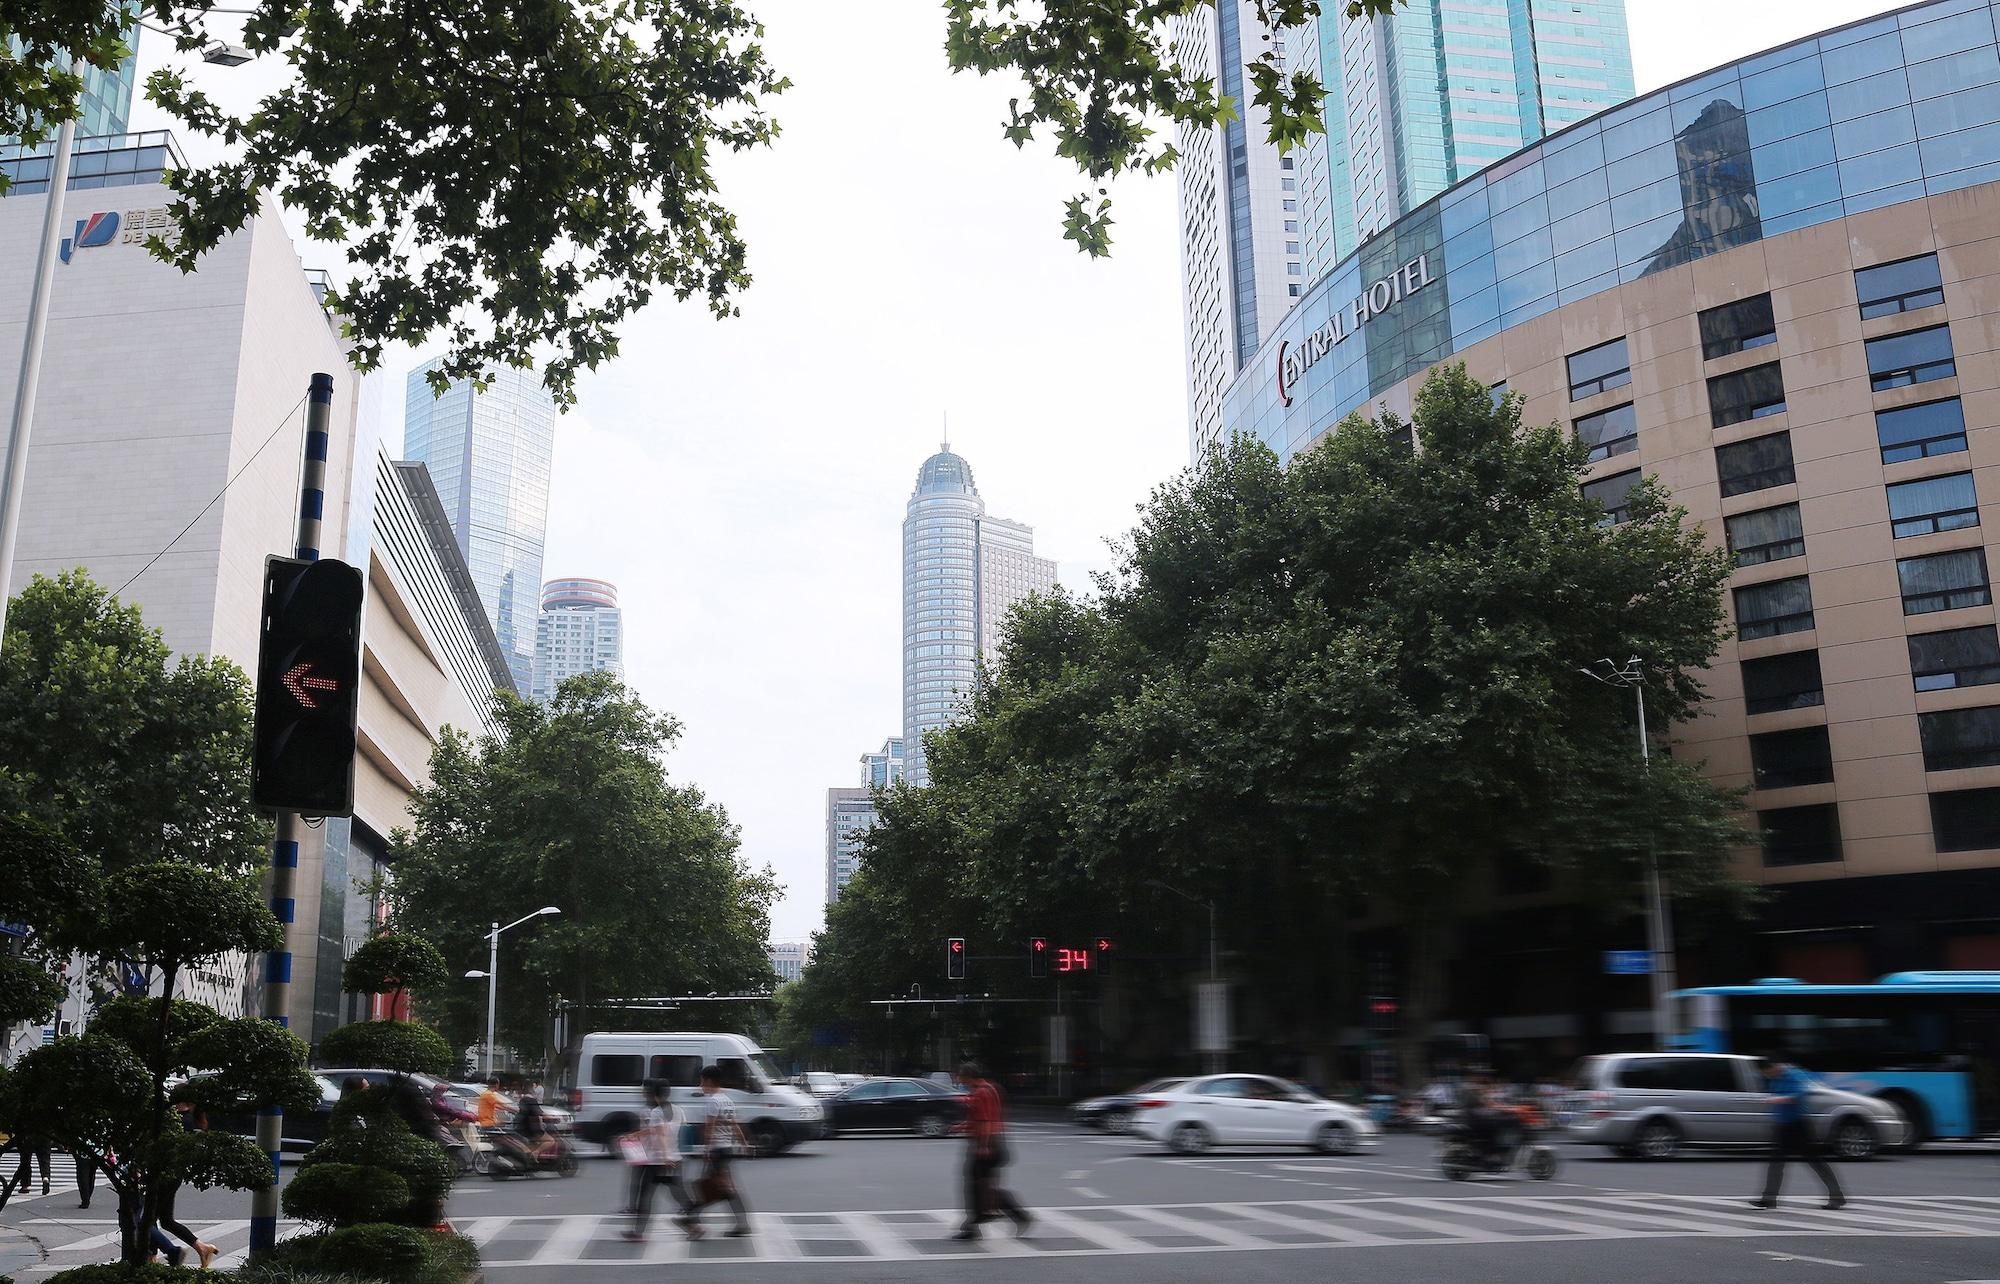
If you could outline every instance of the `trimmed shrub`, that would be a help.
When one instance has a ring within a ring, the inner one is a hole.
[[[442,1147],[413,1133],[395,1108],[394,1088],[370,1088],[342,1099],[331,1117],[326,1138],[302,1159],[294,1185],[322,1166],[342,1166],[365,1170],[373,1180],[392,1178],[404,1187],[404,1204],[363,1220],[421,1226],[435,1225],[451,1185],[453,1165]],[[328,1190],[338,1179],[313,1179],[327,1183],[320,1191]],[[401,1087],[401,1091],[418,1092],[412,1083]],[[328,1218],[337,1226],[344,1219],[337,1215]],[[332,1207],[323,1205],[319,1211],[333,1213]]]
[[[361,1225],[281,1241],[275,1248],[267,1264],[295,1272],[324,1272],[379,1279],[389,1284],[460,1284],[478,1265],[477,1253],[469,1242],[454,1234],[378,1223]]]
[[[444,1038],[429,1027],[411,1022],[382,1020],[350,1023],[328,1033],[320,1042],[318,1056],[322,1065],[388,1069],[409,1073],[422,1073],[442,1077],[450,1074],[457,1060]]]
[[[264,1262],[241,1267],[230,1278],[238,1284],[387,1284],[380,1279],[343,1272],[333,1272],[269,1262]]]
[[[219,1277],[191,1266],[174,1267],[155,1263],[136,1265],[115,1262],[81,1266],[62,1271],[48,1278],[45,1284],[211,1284]]]
[[[396,1173],[384,1169],[337,1162],[321,1162],[302,1168],[282,1192],[283,1210],[293,1217],[330,1227],[389,1221],[405,1210],[410,1202],[410,1185]]]

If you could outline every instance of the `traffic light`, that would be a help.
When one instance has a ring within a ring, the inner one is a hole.
[[[948,980],[965,980],[966,971],[965,938],[949,938],[947,946],[947,968]]]
[[[1031,978],[1044,978],[1048,975],[1049,961],[1048,939],[1044,937],[1030,937],[1029,942],[1029,966]]]
[[[361,572],[338,560],[309,560],[267,557],[256,693],[252,795],[257,806],[318,816],[351,816],[353,809],[353,762],[356,744],[361,610],[364,594]]]
[[[1384,995],[1370,995],[1367,1001],[1367,1011],[1368,1027],[1371,1033],[1377,1036],[1386,1037],[1395,1034],[1399,1026],[1400,1003],[1395,997]]]

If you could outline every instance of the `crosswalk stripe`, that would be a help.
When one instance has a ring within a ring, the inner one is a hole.
[[[837,1214],[838,1220],[850,1230],[852,1238],[863,1244],[872,1256],[888,1258],[902,1257],[911,1247],[869,1213],[849,1212]]]
[[[1362,1201],[1314,1201],[1309,1206],[1327,1211],[1329,1215],[1340,1214],[1377,1220],[1427,1230],[1449,1241],[1460,1242],[1487,1242],[1510,1237],[1489,1231],[1483,1232],[1468,1227],[1427,1218],[1407,1216],[1372,1207]]]
[[[1100,1249],[1120,1253],[1144,1253],[1161,1251],[1155,1247],[1097,1220],[1080,1218],[1062,1210],[1050,1208],[1034,1208],[1029,1210],[1039,1224],[1059,1231],[1065,1235],[1097,1245]],[[1134,1206],[1118,1206],[1118,1212],[1131,1213]]]
[[[587,1215],[564,1219],[553,1234],[529,1261],[530,1266],[572,1261],[577,1258],[580,1250],[592,1239],[602,1219],[598,1216]]]
[[[1266,1247],[1269,1242],[1215,1223],[1209,1220],[1185,1216],[1174,1216],[1158,1209],[1141,1206],[1124,1206],[1121,1211],[1134,1217],[1167,1227],[1179,1233],[1203,1236],[1234,1247]]]
[[[1472,1205],[1464,1210],[1478,1216],[1512,1222],[1594,1238],[1628,1238],[1645,1236],[1646,1232],[1629,1228],[1561,1220],[1555,1218],[1516,1211],[1499,1206],[1511,1202],[1503,1199],[1483,1200],[1445,1200],[1418,1198],[1405,1201],[1411,1205],[1449,1213],[1458,1211],[1455,1205]]]
[[[1653,1211],[1639,1211],[1625,1206],[1625,1201],[1615,1197],[1583,1197],[1574,1198],[1574,1203],[1583,1204],[1582,1215],[1599,1218],[1611,1217],[1670,1230],[1704,1233],[1741,1234],[1744,1228],[1712,1221],[1697,1220],[1685,1215],[1666,1215]],[[1537,1205],[1557,1212],[1571,1209],[1573,1201],[1537,1200]]]
[[[461,1235],[476,1246],[482,1247],[493,1239],[504,1228],[508,1225],[511,1219],[504,1217],[487,1217],[470,1220],[459,1228]]]
[[[1301,1231],[1352,1244],[1371,1245],[1391,1244],[1399,1241],[1356,1228],[1290,1216],[1255,1204],[1238,1203],[1219,1206],[1246,1218],[1289,1229]]]
[[[1711,1220],[1719,1220],[1730,1229],[1728,1233],[1796,1234],[1801,1229],[1797,1222],[1788,1220],[1789,1209],[1759,1212],[1742,1211],[1715,1206],[1722,1201],[1708,1198],[1692,1200],[1663,1196],[1651,1199],[1627,1196],[1621,1196],[1612,1201],[1618,1204],[1654,1209],[1671,1214],[1697,1214]],[[1861,1227],[1851,1226],[1826,1228],[1826,1233],[1847,1234],[1861,1233]]]
[[[773,1214],[755,1214],[752,1219],[757,1229],[757,1242],[765,1251],[759,1254],[766,1259],[782,1261],[801,1259],[805,1255],[795,1238],[786,1226],[781,1215]]]

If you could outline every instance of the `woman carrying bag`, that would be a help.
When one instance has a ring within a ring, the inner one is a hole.
[[[632,1172],[632,1182],[628,1209],[634,1224],[621,1236],[628,1241],[644,1240],[655,1186],[664,1183],[675,1203],[685,1210],[688,1202],[678,1186],[678,1172],[681,1159],[676,1140],[676,1117],[664,1082],[653,1078],[643,1085],[648,1108],[640,1127],[620,1138],[619,1150]]]

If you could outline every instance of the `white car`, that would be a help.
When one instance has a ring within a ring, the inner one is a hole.
[[[1279,1079],[1259,1075],[1227,1074],[1189,1079],[1170,1091],[1145,1095],[1133,1103],[1132,1132],[1183,1154],[1196,1154],[1215,1146],[1308,1146],[1327,1154],[1347,1154],[1380,1143],[1379,1128],[1360,1111]]]

